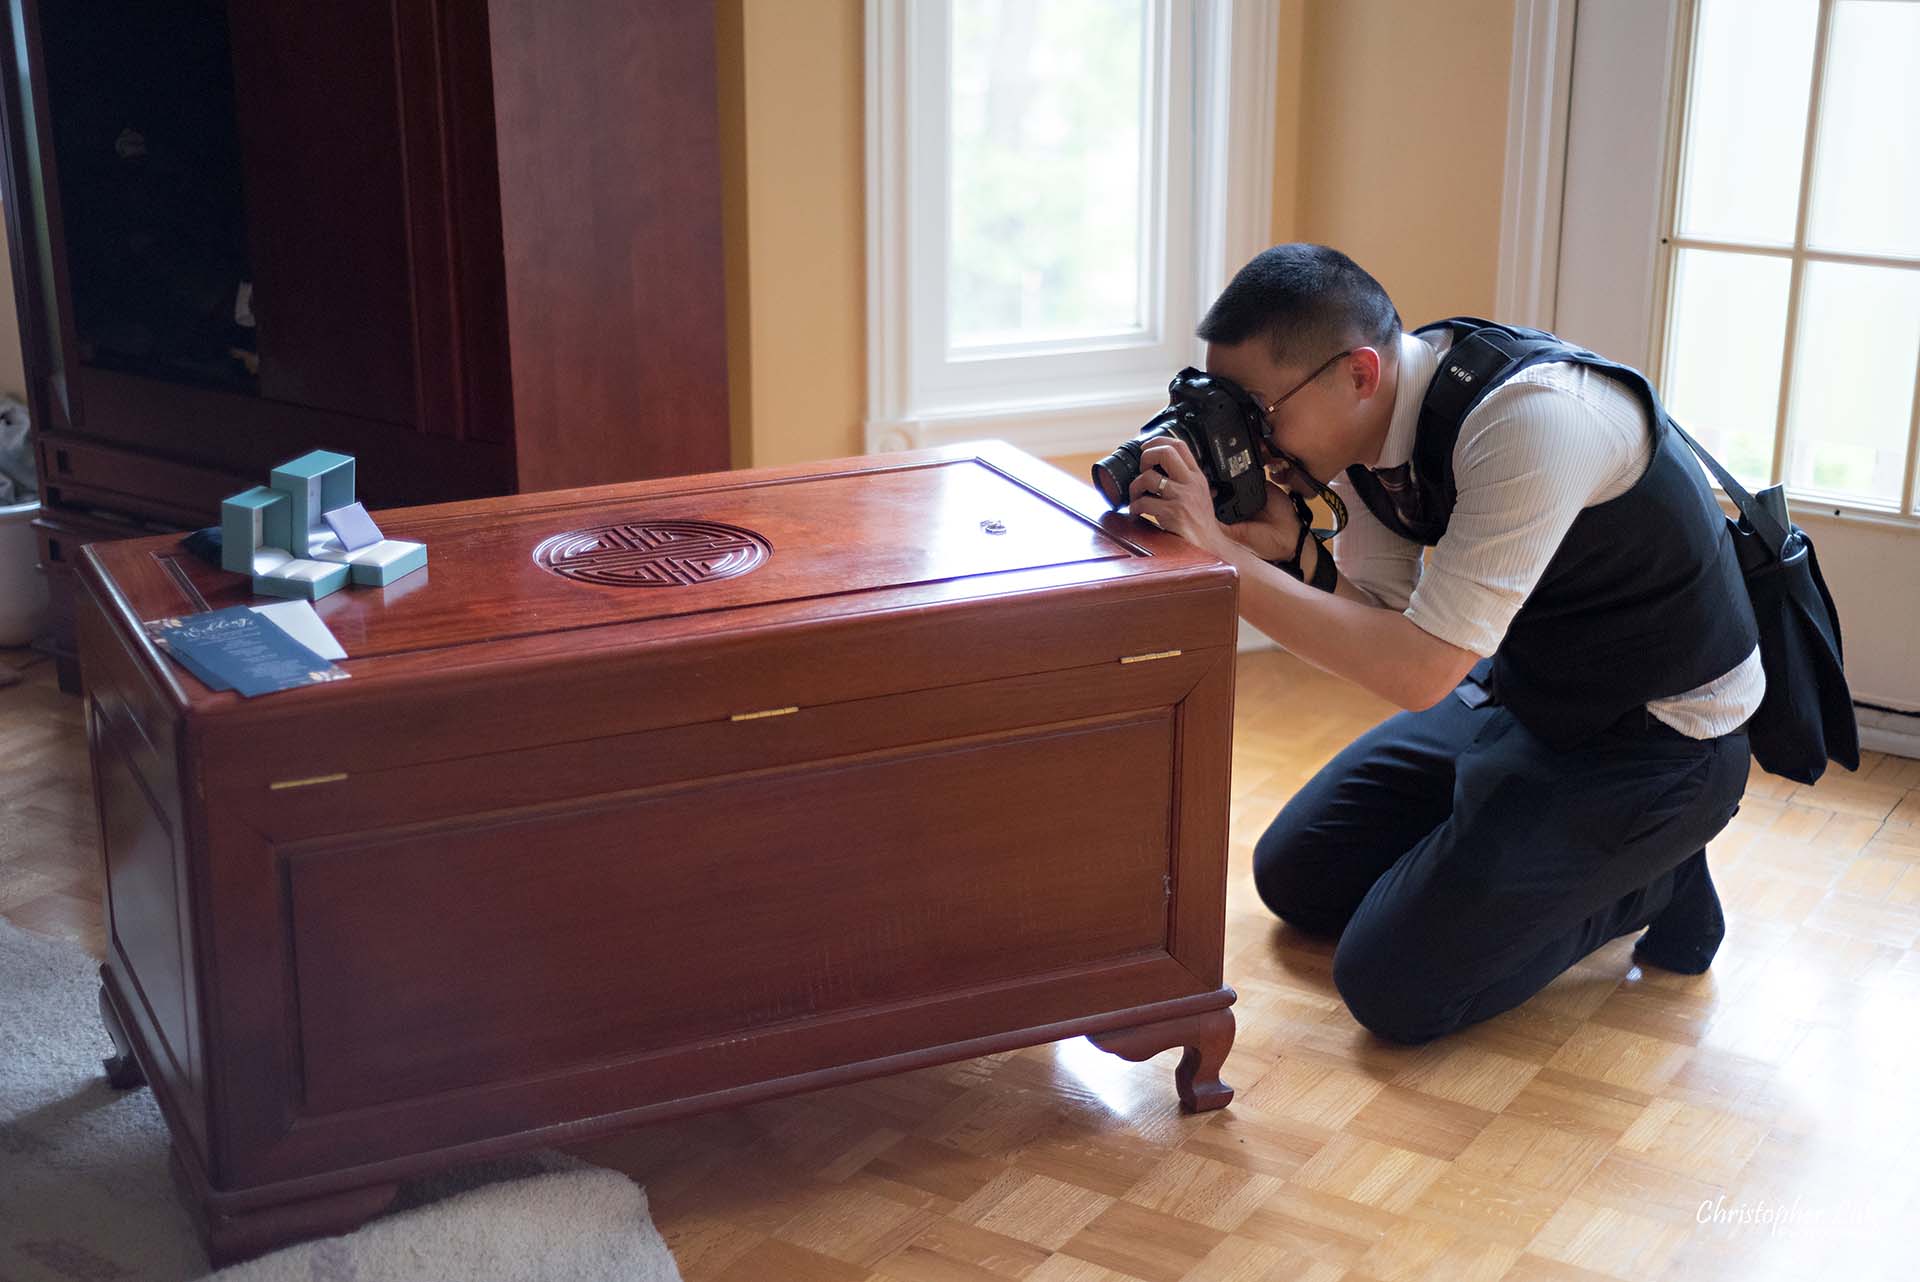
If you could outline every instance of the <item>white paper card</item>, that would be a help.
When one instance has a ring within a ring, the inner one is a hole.
[[[265,605],[250,606],[252,610],[261,614],[296,640],[324,658],[338,660],[348,657],[344,649],[323,622],[307,600],[293,599]]]

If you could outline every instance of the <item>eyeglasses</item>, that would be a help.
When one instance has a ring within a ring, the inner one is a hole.
[[[1353,354],[1356,349],[1347,349],[1329,358],[1291,389],[1263,408],[1263,415],[1270,419],[1273,413],[1279,406],[1316,379],[1337,362]]]
[[[1262,411],[1268,448],[1278,457],[1287,463],[1292,470],[1313,485],[1317,496],[1326,502],[1335,524],[1329,529],[1313,528],[1311,512],[1303,496],[1289,493],[1302,525],[1323,541],[1336,537],[1348,525],[1348,514],[1344,503],[1337,494],[1311,475],[1300,461],[1280,447],[1273,434],[1272,414],[1283,403],[1316,379],[1339,361],[1353,354],[1356,349],[1347,349],[1329,358],[1291,389],[1264,407]]]

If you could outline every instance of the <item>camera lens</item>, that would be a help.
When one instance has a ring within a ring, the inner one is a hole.
[[[1129,502],[1131,486],[1140,473],[1139,462],[1142,448],[1137,442],[1129,441],[1123,443],[1104,459],[1092,466],[1092,480],[1111,507],[1117,510]]]

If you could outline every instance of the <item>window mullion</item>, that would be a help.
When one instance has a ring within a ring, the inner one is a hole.
[[[1674,236],[1669,238],[1669,244],[1674,249],[1701,249],[1719,252],[1747,254],[1760,257],[1792,258],[1796,251],[1790,246],[1771,246],[1703,238]]]
[[[1150,3],[1143,20],[1141,57],[1143,88],[1140,106],[1141,174],[1136,244],[1139,309],[1135,321],[1145,332],[1158,334],[1160,317],[1165,314],[1164,273],[1158,266],[1165,244],[1165,196],[1168,145],[1165,84],[1172,17],[1157,3]]]
[[[1809,262],[1815,262],[1870,267],[1883,267],[1909,270],[1920,269],[1920,259],[1907,257],[1861,254],[1808,248],[1804,253]]]
[[[1797,332],[1805,272],[1808,229],[1822,94],[1835,0],[1821,0],[1817,25],[1803,153],[1787,311],[1772,464],[1772,483],[1785,482],[1785,464],[1789,442],[1789,411],[1798,337]]]
[[[1793,246],[1717,240],[1701,237],[1671,236],[1667,242],[1675,249],[1700,249],[1789,259],[1797,253]],[[1809,247],[1800,253],[1810,262],[1903,269],[1920,269],[1920,258],[1832,251]]]

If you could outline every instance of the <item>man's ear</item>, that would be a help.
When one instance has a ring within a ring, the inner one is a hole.
[[[1354,349],[1347,363],[1348,374],[1357,397],[1362,400],[1370,399],[1380,388],[1382,368],[1382,356],[1375,347],[1363,346]]]

